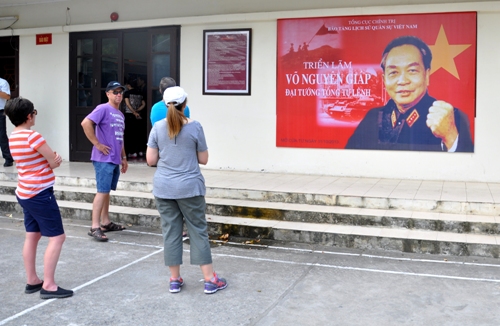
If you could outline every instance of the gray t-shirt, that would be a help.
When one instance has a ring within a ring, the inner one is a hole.
[[[178,135],[171,140],[168,135],[168,127],[165,118],[154,124],[149,136],[148,147],[158,149],[159,153],[159,160],[157,164],[157,168],[153,178],[153,196],[165,199],[176,199],[189,198],[197,196],[205,196],[206,191],[204,178],[201,173],[198,161],[197,152],[202,152],[208,149],[203,129],[200,123],[195,121],[185,124]]]

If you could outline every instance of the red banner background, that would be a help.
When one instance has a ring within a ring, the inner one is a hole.
[[[439,100],[444,100],[466,113],[469,119],[472,137],[474,137],[474,125],[476,90],[476,12],[427,14],[327,17],[278,20],[277,105],[277,129],[276,146],[282,147],[327,148],[343,148],[359,123],[369,109],[383,106],[389,98],[384,89],[382,70],[380,64],[383,50],[391,40],[399,36],[410,35],[419,37],[430,47],[433,56],[430,79],[429,94]]]

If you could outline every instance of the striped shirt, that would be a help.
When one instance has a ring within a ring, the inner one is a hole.
[[[39,148],[46,143],[45,139],[36,131],[28,130],[21,130],[19,131],[13,131],[9,139],[9,145],[12,156],[16,163],[16,167],[18,172],[18,184],[16,190],[16,195],[21,199],[28,199],[33,197],[44,190],[53,186],[55,182],[55,176],[48,162],[37,150]]]

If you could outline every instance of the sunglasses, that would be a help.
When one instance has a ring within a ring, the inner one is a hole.
[[[31,114],[33,115],[37,115],[37,111],[35,108]]]
[[[115,95],[119,95],[123,94],[123,91],[119,90],[115,90],[111,92]]]

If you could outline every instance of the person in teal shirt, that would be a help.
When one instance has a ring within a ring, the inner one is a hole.
[[[162,100],[154,104],[151,109],[150,118],[152,127],[158,121],[166,118],[167,111],[168,109],[166,105],[162,98]],[[159,86],[159,90],[162,95],[167,88],[171,87],[176,86],[176,81],[171,77],[163,77],[160,82]],[[188,118],[190,118],[190,111],[187,104],[184,110],[184,115]]]

